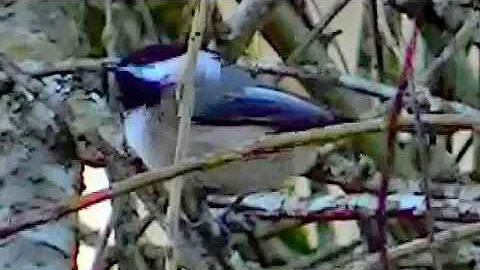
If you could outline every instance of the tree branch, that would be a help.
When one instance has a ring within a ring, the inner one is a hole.
[[[137,5],[140,12],[142,16],[142,19],[145,26],[145,30],[146,34],[145,34],[147,41],[148,44],[155,44],[159,42],[159,41],[155,28],[153,21],[153,19],[149,9],[145,2],[145,0],[137,0]]]
[[[387,100],[393,98],[399,89],[396,87],[380,83],[357,76],[347,75],[341,75],[336,78],[326,75],[316,68],[311,66],[296,67],[273,64],[269,64],[243,61],[240,67],[255,74],[269,74],[281,76],[291,76],[297,78],[322,81],[331,80],[335,80],[337,86],[344,88],[344,89],[380,98],[380,99]],[[436,97],[430,95],[428,89],[419,85],[414,86],[421,92],[425,94],[425,98],[432,104],[440,110],[443,110],[448,113],[453,112],[471,115],[480,115],[480,110],[477,109],[456,101],[449,101]]]
[[[54,75],[58,74],[63,75],[71,74],[78,70],[93,71],[97,71],[105,69],[110,70],[114,69],[114,66],[119,63],[120,59],[116,58],[101,58],[97,59],[87,58],[79,59],[71,59],[63,61],[52,63],[46,63],[40,66],[42,68],[35,68],[31,70],[24,70],[28,75],[34,78],[40,78]]]
[[[304,42],[293,51],[288,57],[285,62],[290,65],[306,48],[308,48],[311,44],[318,36],[328,25],[335,17],[351,0],[339,0],[341,1],[336,1],[329,11],[323,16],[320,22],[316,24],[313,30],[309,33]]]
[[[356,123],[349,123],[313,129],[306,131],[267,136],[260,139],[254,144],[241,149],[220,154],[208,154],[201,157],[195,157],[189,158],[176,165],[173,165],[157,171],[140,173],[120,182],[113,183],[112,187],[80,197],[73,197],[57,204],[50,205],[44,208],[22,213],[12,216],[7,220],[0,221],[0,239],[10,236],[18,232],[59,218],[102,201],[154,184],[165,182],[179,176],[195,172],[210,170],[235,161],[248,160],[261,158],[285,149],[290,149],[294,147],[319,144],[367,132],[377,132],[385,130],[386,124],[384,118],[379,118]],[[475,126],[480,125],[479,117],[447,114],[442,115],[423,115],[423,123],[434,129],[445,129],[449,131],[463,129],[471,129]],[[414,120],[413,116],[399,117],[399,129],[405,131],[413,130]]]
[[[416,49],[418,31],[415,29],[405,53],[404,65],[400,79],[398,92],[392,100],[388,115],[388,126],[386,132],[387,151],[386,158],[386,165],[384,169],[381,173],[382,179],[378,197],[377,224],[379,232],[379,237],[380,251],[384,270],[388,270],[388,260],[386,250],[386,230],[385,226],[386,222],[386,203],[389,181],[393,171],[394,165],[396,136],[398,132],[398,122],[403,105],[403,98],[405,95],[411,77],[414,71],[414,60]],[[414,124],[416,124],[418,119],[414,116]]]
[[[115,218],[115,215],[111,215],[106,225],[106,226],[100,235],[95,246],[95,257],[94,257],[92,265],[90,269],[93,270],[107,269],[103,265],[105,264],[104,257],[107,251],[106,250],[108,242],[108,240],[113,230],[113,226],[115,222],[113,219]]]
[[[385,72],[384,67],[384,60],[383,53],[382,40],[379,29],[378,16],[379,11],[378,10],[377,0],[372,0],[370,1],[371,13],[371,21],[373,25],[372,26],[374,34],[374,41],[375,51],[374,55],[376,68],[378,75],[378,81],[382,82],[383,81],[384,81]]]
[[[184,61],[183,72],[177,85],[176,90],[179,100],[178,112],[179,116],[179,121],[177,141],[174,164],[179,164],[187,155],[190,143],[190,138],[191,118],[193,114],[194,106],[195,91],[194,86],[194,80],[197,67],[197,59],[202,42],[206,25],[208,5],[208,0],[201,0],[198,5],[192,23],[192,27],[188,44],[188,49]],[[177,246],[179,242],[178,237],[180,236],[179,229],[179,225],[181,206],[181,197],[185,179],[179,176],[173,183],[170,190],[169,199],[169,206],[167,212],[167,220],[169,227],[169,232],[173,246],[173,252],[169,267],[173,270],[177,269],[178,253]]]
[[[233,62],[236,59],[243,53],[248,45],[253,34],[257,28],[261,26],[262,22],[265,18],[272,10],[278,1],[270,0],[243,0],[240,4],[234,14],[228,19],[225,22],[230,32],[225,36],[219,38],[228,42],[228,43],[221,47],[222,55],[228,60]]]
[[[347,60],[343,51],[336,37],[333,37],[331,44],[334,48],[336,51],[344,70],[347,74],[350,74],[351,72],[348,66]],[[310,4],[315,8],[315,12],[321,17],[322,13],[320,8],[315,0],[310,0]],[[310,18],[310,20],[313,25],[313,18]],[[328,30],[328,27],[324,29],[324,30]],[[309,14],[308,12],[307,15]]]
[[[404,58],[403,52],[404,48],[400,45],[402,44],[397,44],[390,28],[386,17],[384,5],[382,0],[374,0],[377,1],[377,10],[378,18],[377,16],[378,23],[378,27],[382,35],[386,45],[395,55],[399,61]]]
[[[472,237],[480,233],[480,223],[476,223],[456,227],[451,229],[434,234],[434,242],[431,244],[428,238],[416,239],[410,242],[388,249],[387,252],[389,260],[395,260],[401,257],[415,253],[421,252],[431,248],[436,249],[450,242],[454,242],[462,240],[466,238]],[[334,269],[342,269],[361,270],[376,269],[378,265],[380,257],[380,253],[376,253],[351,263],[345,267]]]
[[[458,31],[455,36],[444,49],[441,54],[437,57],[427,69],[424,75],[419,81],[421,85],[429,86],[432,84],[435,77],[439,69],[454,55],[456,51],[464,49],[472,34],[477,28],[480,16],[478,11],[472,11],[469,18],[465,20],[464,24]]]

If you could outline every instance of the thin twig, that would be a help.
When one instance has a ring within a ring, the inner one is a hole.
[[[316,24],[314,28],[309,34],[304,42],[291,53],[285,61],[287,64],[291,64],[305,49],[307,49],[316,38],[328,25],[335,17],[351,0],[338,0],[320,21],[320,22]]]
[[[425,132],[425,129],[421,117],[421,113],[415,95],[414,73],[411,75],[410,82],[410,91],[411,97],[410,101],[415,115],[415,131],[417,148],[419,152],[420,167],[423,177],[422,181],[423,185],[421,185],[426,198],[425,197],[426,210],[425,217],[428,234],[428,238],[432,243],[434,240],[434,218],[431,205],[432,197],[430,186],[431,177],[430,174],[430,151]],[[442,265],[440,261],[436,250],[431,250],[431,254],[433,259],[434,265],[436,270],[442,270]]]
[[[455,36],[444,49],[441,54],[437,57],[427,69],[424,75],[420,80],[421,85],[430,86],[433,82],[435,78],[439,68],[443,66],[458,50],[463,50],[470,38],[473,33],[477,28],[479,20],[479,11],[472,11],[469,18],[465,20],[464,24],[458,31]]]
[[[100,71],[104,69],[110,70],[114,69],[115,65],[119,63],[119,59],[115,58],[101,58],[97,59],[87,58],[82,59],[71,59],[63,61],[52,63],[45,63],[44,67],[39,69],[34,67],[34,70],[24,70],[28,75],[34,78],[40,78],[54,75],[58,74],[63,75],[71,74],[78,70],[93,71]]]
[[[455,163],[457,164],[462,160],[466,153],[472,145],[474,140],[474,135],[472,134],[462,146],[462,147],[458,153],[455,159]]]
[[[70,269],[73,270],[79,270],[78,263],[78,257],[80,249],[80,241],[77,240],[79,239],[75,239],[75,240],[72,253],[70,260],[71,260],[71,265]]]
[[[395,154],[395,149],[396,135],[398,131],[398,121],[403,104],[403,97],[407,88],[409,79],[414,70],[414,60],[416,49],[416,44],[418,29],[415,29],[414,33],[411,38],[409,46],[407,47],[405,55],[406,57],[401,78],[400,79],[399,89],[395,97],[392,102],[391,108],[388,117],[387,140],[386,168],[382,171],[382,183],[379,191],[378,202],[377,221],[380,238],[382,262],[385,270],[388,270],[388,260],[386,250],[386,233],[385,229],[386,215],[386,203],[389,181],[391,176]]]
[[[479,12],[475,10],[472,10],[469,18],[467,18],[461,28],[457,32],[454,37],[444,49],[438,57],[434,59],[432,63],[427,69],[424,75],[419,81],[422,84],[428,87],[434,82],[435,76],[439,69],[454,55],[457,50],[463,50],[472,35],[474,31],[478,29],[479,19]],[[442,269],[442,267],[438,260],[438,256],[433,252],[433,259],[436,269]],[[466,144],[462,149],[457,157],[455,161],[458,162],[465,153],[468,145],[468,140]],[[433,224],[433,220],[429,220],[427,216],[427,221],[430,222],[430,230],[432,230]],[[433,233],[434,232],[430,231],[430,240],[433,241]]]
[[[296,67],[273,64],[244,61],[238,66],[255,74],[261,73],[282,76],[289,76],[302,79],[309,79],[323,81],[334,80],[338,86],[348,90],[380,98],[386,100],[393,98],[397,94],[398,88],[363,78],[358,76],[346,75],[341,75],[336,78],[323,74],[317,68],[310,66]],[[480,110],[477,109],[456,101],[450,101],[429,95],[429,89],[419,84],[418,79],[415,86],[419,91],[427,94],[427,98],[430,102],[438,104],[441,107],[451,112],[455,112],[463,114],[476,115],[480,115]]]
[[[322,176],[322,178],[315,178],[315,174],[312,174],[313,180],[319,183],[326,184],[336,185],[340,187],[348,194],[367,193],[372,194],[376,194],[376,192],[379,188],[380,183],[378,177],[374,177],[366,181],[360,181],[354,177],[350,178],[330,176]],[[449,181],[450,183],[443,183],[431,182],[432,197],[437,198],[460,199],[460,194],[464,194],[469,190],[478,188],[476,184],[464,184],[460,183],[452,184],[451,182],[458,181],[461,176],[453,174],[449,177],[445,177],[444,181]],[[422,179],[411,179],[391,178],[388,193],[406,193],[417,194],[423,192],[419,184]]]
[[[136,192],[137,198],[144,204],[146,209],[149,213],[150,215],[154,217],[154,218],[158,224],[160,226],[166,231],[168,231],[168,226],[166,223],[166,216],[164,212],[164,209],[166,205],[162,205],[158,203],[159,199],[159,197],[163,195],[164,194],[152,194],[149,192]]]
[[[10,236],[18,232],[62,217],[95,204],[150,185],[165,182],[179,176],[195,172],[206,171],[237,161],[262,158],[282,150],[300,146],[314,145],[337,140],[347,137],[368,132],[378,132],[386,129],[385,119],[381,118],[354,123],[349,123],[329,126],[324,128],[317,128],[305,131],[266,136],[259,140],[254,144],[241,149],[220,154],[208,154],[201,157],[188,158],[176,165],[169,166],[156,171],[140,173],[119,182],[113,183],[111,188],[104,189],[81,197],[75,196],[53,205],[49,205],[44,208],[20,213],[0,222],[0,239]],[[423,115],[423,121],[425,125],[429,125],[432,129],[439,128],[445,128],[449,130],[471,129],[475,126],[480,125],[479,117],[450,114],[443,115]],[[398,118],[398,125],[401,130],[411,130],[415,120],[412,116]]]
[[[104,257],[106,253],[106,249],[108,242],[108,240],[113,230],[113,227],[115,223],[114,219],[115,215],[110,215],[110,217],[108,221],[106,226],[100,236],[95,247],[95,256],[92,265],[90,269],[95,270],[106,269],[105,266]]]
[[[118,38],[118,33],[116,33],[115,29],[114,31],[113,22],[112,0],[105,0],[104,4],[105,10],[105,24],[104,28],[102,32],[102,41],[109,56],[115,55],[116,57],[115,46],[116,41]]]
[[[145,31],[147,39],[147,45],[154,44],[158,43],[159,41],[154,25],[153,21],[152,16],[149,9],[144,0],[137,0],[136,3],[137,1],[138,8],[142,16],[142,19],[145,26]]]
[[[317,269],[319,263],[332,260],[333,258],[337,258],[345,256],[349,256],[355,249],[361,245],[361,241],[353,241],[346,246],[334,244],[329,247],[325,249],[320,249],[312,254],[305,255],[301,256],[297,256],[293,259],[283,266],[271,266],[267,268],[270,270],[276,270],[307,269]]]
[[[333,37],[331,43],[334,47],[338,55],[343,67],[346,74],[350,74],[351,72],[348,65],[348,62],[342,49],[336,37]],[[321,9],[319,7],[316,1],[314,0],[310,0],[310,2],[315,9],[316,13],[320,16],[322,15]],[[326,30],[328,29],[327,27]]]
[[[343,67],[346,74],[351,74],[350,68],[349,68],[347,59],[339,43],[335,37],[331,42],[338,55]]]
[[[255,74],[270,74],[280,76],[289,76],[301,79],[324,81],[334,81],[338,86],[348,90],[380,98],[386,100],[394,97],[397,91],[396,87],[383,84],[357,76],[349,75],[341,75],[338,77],[332,78],[332,76],[322,73],[322,71],[314,67],[310,66],[297,67],[275,64],[253,62],[249,62],[245,60],[238,66]]]
[[[198,3],[197,9],[192,22],[192,29],[191,29],[187,52],[184,61],[183,72],[180,80],[177,85],[176,92],[179,98],[179,104],[178,108],[179,120],[178,132],[174,163],[178,164],[187,156],[190,139],[191,118],[193,114],[194,106],[194,80],[197,67],[197,59],[200,49],[206,25],[208,5],[208,0],[203,0]],[[169,207],[167,211],[167,221],[169,225],[171,239],[174,247],[170,264],[171,269],[177,269],[177,264],[178,256],[176,246],[178,242],[179,232],[179,226],[181,203],[181,195],[185,179],[179,176],[173,183],[170,191],[169,202]]]
[[[287,198],[279,196],[270,198],[271,206],[264,208],[263,204],[254,201],[238,202],[242,197],[236,197],[215,198],[214,202],[216,207],[223,206],[228,211],[233,203],[238,203],[234,212],[269,220],[286,220],[291,219],[309,223],[309,222],[343,220],[358,220],[362,217],[373,216],[378,206],[373,203],[366,206],[363,202],[376,199],[374,194],[353,194],[341,196],[330,196],[326,201],[324,195],[319,195],[298,201],[292,201],[288,203],[284,203]],[[425,197],[424,195],[401,195],[393,194],[388,197],[388,210],[389,217],[394,217],[408,219],[417,219],[425,214],[425,208],[422,203]],[[410,201],[408,205],[402,204],[401,201]],[[268,199],[269,193],[264,194]]]
[[[100,268],[91,268],[94,270],[98,270],[111,269],[112,266],[117,263],[120,256],[122,256],[120,253],[121,249],[117,246],[110,246],[105,249],[103,257],[103,264],[98,267]],[[142,219],[141,219],[134,231],[136,238],[137,241],[143,235],[145,231],[149,226],[155,219],[156,217],[153,215],[149,215]]]
[[[135,234],[129,228],[139,220],[131,203],[131,196],[124,196],[112,200],[112,211],[111,224],[107,225],[105,237],[99,244],[100,246],[92,268],[94,270],[107,268],[107,263],[105,259],[105,246],[112,230],[115,230],[115,241],[121,255],[118,259],[119,268],[134,268],[140,270],[145,270],[145,259],[142,254],[136,253]],[[116,182],[135,173],[137,168],[115,150],[111,151],[111,145],[107,142],[100,140],[95,143],[97,147],[105,152],[107,177],[111,185]],[[123,45],[120,39],[121,32],[116,23],[115,17],[114,8],[115,3],[111,0],[106,0],[104,3],[106,19],[102,35],[102,40],[104,44],[109,58],[118,57],[123,53],[119,46]],[[104,85],[108,94],[112,97],[117,93],[113,74],[109,73],[104,78]],[[111,98],[109,109],[115,113],[119,110],[116,98]],[[129,169],[134,167],[134,170]]]
[[[434,234],[435,240],[432,244],[428,238],[417,239],[401,245],[388,249],[387,252],[389,260],[394,260],[404,256],[424,251],[431,248],[438,248],[449,243],[458,241],[478,235],[480,232],[480,223],[477,223],[460,226],[458,226],[448,230]],[[366,258],[356,261],[341,269],[362,270],[375,269],[380,259],[380,253],[376,253],[367,256]]]
[[[70,74],[77,70],[98,71],[104,69],[114,69],[119,60],[115,58],[106,58],[102,59],[74,59],[47,64],[51,66],[40,69],[29,70],[22,72],[24,76],[30,76],[34,78],[39,78],[56,74]],[[239,67],[243,68],[253,73],[257,74],[261,73],[282,76],[289,76],[302,79],[313,79],[321,81],[332,80],[331,76],[324,74],[312,67],[307,66],[299,67],[285,66],[276,64],[256,63],[243,61]],[[342,75],[335,79],[338,86],[348,90],[380,98],[384,100],[390,99],[394,97],[398,89],[395,87],[370,80],[361,77],[349,75]],[[434,102],[439,103],[441,107],[445,107],[450,111],[465,114],[480,115],[480,111],[461,103],[453,101],[449,101],[436,97],[429,96],[428,98]],[[17,71],[15,74],[6,75],[21,84],[25,85],[28,80],[24,78],[19,78]],[[429,89],[417,84],[416,87],[421,92],[427,92]],[[31,83],[28,88],[32,88]]]
[[[390,28],[386,17],[384,5],[382,0],[376,0],[377,2],[377,12],[378,28],[380,32],[381,33],[386,46],[394,53],[398,60],[399,61],[400,61],[405,58],[404,57],[403,53],[403,49],[400,44],[397,44]]]
[[[378,75],[378,81],[382,82],[383,80],[384,82],[384,63],[383,54],[382,41],[379,29],[378,20],[378,12],[377,1],[375,0],[370,0],[371,10],[371,21],[373,25],[372,26],[374,34],[374,39],[375,53],[374,53],[376,68]]]
[[[19,70],[17,66],[11,61],[7,60],[8,65],[15,65],[16,69],[12,70],[6,75],[21,85],[27,86],[30,90],[37,89],[41,82],[33,80],[27,77],[37,78],[59,74],[70,74],[77,70],[98,71],[104,69],[115,69],[115,65],[120,61],[116,58],[91,59],[87,58],[85,59],[73,59],[54,63],[50,63],[51,67],[25,71]],[[315,68],[307,66],[299,67],[286,66],[275,64],[271,64],[243,61],[239,67],[256,74],[262,73],[283,76],[289,76],[302,79],[313,79],[321,81],[332,80],[331,76],[322,73]],[[348,90],[380,98],[384,100],[393,98],[398,90],[396,87],[380,83],[357,76],[347,75],[342,75],[335,79],[338,86]],[[458,102],[444,100],[438,97],[428,96],[428,99],[438,104],[443,108],[447,109],[446,113],[453,112],[463,114],[476,115],[480,115],[480,111],[474,108]],[[421,92],[428,92],[429,89],[417,84],[416,87]],[[0,55],[0,59],[7,57]]]

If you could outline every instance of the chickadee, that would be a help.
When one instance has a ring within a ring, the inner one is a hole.
[[[195,99],[190,138],[189,156],[196,156],[208,153],[234,149],[253,142],[260,137],[268,133],[288,131],[297,131],[337,123],[338,119],[334,114],[322,106],[302,98],[271,87],[262,86],[247,72],[237,67],[224,65],[220,56],[214,52],[202,50],[198,56],[195,78]],[[175,86],[180,78],[186,50],[183,46],[169,45],[153,45],[135,53],[123,60],[115,71],[115,75],[120,93],[120,100],[125,110],[125,129],[127,142],[151,168],[160,168],[172,164],[176,145],[177,131],[175,99]],[[304,173],[314,165],[317,154],[312,147],[299,147],[271,155],[264,159],[236,162],[204,172],[194,174],[194,178],[202,185],[220,189],[223,193],[236,194],[257,189],[274,189],[282,186],[284,180],[290,176]]]

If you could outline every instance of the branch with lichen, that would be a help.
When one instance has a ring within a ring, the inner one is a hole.
[[[72,85],[72,91],[64,98],[62,103],[56,104],[50,103],[48,99],[34,99],[33,102],[40,103],[44,103],[48,107],[53,106],[51,110],[58,111],[54,106],[62,106],[61,114],[57,114],[57,119],[68,128],[72,136],[72,141],[77,147],[76,151],[82,162],[99,166],[107,166],[113,175],[113,180],[118,179],[124,179],[133,173],[137,172],[138,167],[142,167],[140,163],[135,161],[135,157],[129,159],[128,155],[124,156],[118,154],[116,146],[117,140],[116,135],[108,133],[118,127],[116,122],[109,109],[99,96],[86,94],[90,86],[82,83],[80,88],[77,83]],[[22,86],[33,95],[43,97],[48,95],[44,83],[21,70],[14,62],[9,60],[5,55],[1,55],[0,59],[4,71],[9,77],[9,79]],[[122,152],[126,153],[129,151],[124,148]],[[103,154],[100,154],[99,148],[103,150]],[[93,111],[96,116],[89,115]],[[86,146],[84,150],[81,146]],[[89,160],[84,160],[88,156]],[[85,125],[88,121],[89,125]]]
[[[267,221],[295,221],[299,224],[315,222],[321,222],[349,220],[359,220],[363,218],[374,218],[378,206],[376,194],[356,193],[345,195],[332,195],[318,194],[308,198],[301,198],[273,192],[274,193],[257,193],[247,196],[239,203],[235,203],[239,197],[221,196],[212,196],[208,201],[210,207],[215,209],[232,207],[231,215],[241,215]],[[440,221],[449,222],[474,223],[480,222],[480,210],[478,210],[479,203],[471,198],[462,197],[455,199],[444,199],[440,198],[431,200],[431,210],[426,207],[427,195],[416,195],[412,193],[401,192],[388,195],[386,212],[388,218],[406,219],[415,221],[428,218],[429,214]],[[261,199],[269,198],[269,205],[263,205]],[[276,228],[268,228],[267,231],[276,231]]]
[[[195,172],[207,171],[235,161],[248,160],[261,158],[285,149],[302,146],[320,144],[368,132],[377,132],[385,130],[386,124],[385,119],[381,118],[355,123],[349,123],[313,129],[305,131],[266,136],[254,144],[239,150],[216,154],[208,154],[204,156],[188,158],[176,165],[169,166],[163,169],[149,172],[139,173],[125,180],[113,183],[111,188],[105,189],[80,197],[72,197],[60,203],[49,205],[44,208],[22,213],[12,216],[8,220],[0,221],[0,238],[5,238],[18,232],[59,218],[102,201],[114,198],[123,194],[154,184],[165,182],[179,176]],[[444,130],[455,131],[462,129],[471,129],[475,126],[480,125],[480,119],[476,117],[460,115],[446,114],[442,115],[423,115],[423,122],[433,130],[438,131]],[[398,124],[401,131],[413,131],[414,119],[411,115],[406,117],[400,117]]]
[[[383,100],[391,99],[398,90],[396,87],[352,75],[340,75],[336,77],[326,74],[317,68],[312,66],[290,66],[257,62],[251,62],[244,60],[239,66],[255,75],[260,74],[269,74],[279,76],[287,76],[305,80],[328,81],[334,81],[336,85],[346,90],[379,98]],[[50,76],[56,74],[71,74],[78,70],[93,71],[99,71],[105,69],[110,70],[114,69],[119,60],[114,58],[94,59],[76,59],[51,63],[47,63],[41,64],[42,68],[35,68],[31,70],[25,70],[26,75],[35,78]],[[416,85],[416,87],[434,107],[447,113],[456,113],[473,115],[477,114],[480,115],[480,111],[463,103],[443,99],[429,94],[429,89],[421,85]],[[4,80],[9,79],[6,75]]]

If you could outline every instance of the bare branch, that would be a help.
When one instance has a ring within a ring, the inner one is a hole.
[[[259,140],[254,144],[241,149],[220,154],[208,154],[202,157],[195,157],[189,158],[176,165],[170,166],[157,171],[141,173],[119,182],[113,183],[112,188],[103,190],[80,197],[73,197],[54,205],[50,205],[42,209],[25,212],[12,216],[8,220],[0,221],[0,239],[10,236],[18,232],[59,218],[102,201],[154,184],[165,182],[179,176],[200,171],[207,171],[235,161],[248,160],[264,157],[282,150],[300,146],[319,144],[367,132],[377,132],[385,130],[386,126],[385,120],[381,118],[355,123],[349,123],[313,129],[306,131],[267,136]],[[480,125],[480,118],[471,116],[445,114],[443,115],[423,115],[423,122],[435,129],[457,130],[462,129],[471,129],[475,126]],[[411,115],[407,117],[400,117],[398,123],[401,130],[412,130],[415,121]]]
[[[187,52],[184,60],[183,73],[178,84],[176,89],[179,99],[178,113],[180,120],[178,128],[177,145],[176,144],[174,164],[178,164],[187,156],[190,139],[191,118],[193,114],[194,106],[194,80],[197,67],[197,59],[201,45],[206,25],[208,5],[208,0],[203,0],[199,2],[192,24]],[[167,213],[167,221],[170,229],[169,233],[173,244],[173,253],[169,266],[172,270],[177,269],[178,254],[177,246],[179,234],[179,225],[181,206],[181,195],[185,179],[179,176],[172,184],[169,197],[169,207]]]
[[[416,28],[406,49],[404,63],[402,73],[399,84],[399,89],[392,101],[388,116],[388,126],[386,132],[387,147],[386,160],[386,166],[382,172],[382,183],[379,191],[378,200],[377,223],[379,234],[380,249],[384,269],[388,270],[388,260],[386,250],[386,231],[385,227],[386,221],[386,201],[389,182],[393,169],[393,164],[395,157],[395,149],[396,136],[398,132],[398,121],[403,105],[403,97],[405,94],[410,78],[414,71],[414,60],[416,49],[418,31]],[[417,123],[417,117],[415,117],[414,123]]]
[[[473,134],[469,136],[469,137],[462,146],[457,155],[455,159],[455,163],[458,164],[463,158],[468,150],[473,144],[474,139],[474,135]]]
[[[258,194],[246,197],[242,203],[238,204],[234,211],[266,220],[296,220],[304,222],[302,223],[331,221],[338,220],[358,220],[362,217],[373,217],[378,207],[376,195],[370,194],[328,195],[317,195],[304,199],[293,198],[286,195],[278,195],[269,197],[269,193],[260,194],[270,199],[269,200],[270,204],[266,206],[260,203],[256,203],[255,198]],[[425,195],[395,194],[387,196],[388,204],[387,210],[389,217],[405,218],[414,220],[424,216],[426,210],[423,203],[425,199]],[[216,206],[223,205],[225,208],[234,203],[237,198],[231,197],[220,197],[215,200]]]
[[[338,55],[343,67],[346,74],[351,74],[351,72],[348,66],[347,58],[346,58],[345,54],[336,38],[335,37],[332,41],[332,44],[337,52]]]
[[[336,37],[333,37],[331,43],[336,51],[342,64],[344,71],[348,74],[352,73],[351,72],[349,69],[346,57],[345,56],[344,52],[339,44],[339,43]],[[320,16],[322,16],[322,13],[320,8],[315,0],[310,0],[310,4],[315,8],[315,12]],[[328,30],[328,27],[324,29],[324,30]],[[313,21],[312,18],[311,21]]]
[[[82,59],[71,59],[54,63],[45,63],[41,69],[36,68],[32,70],[24,70],[28,75],[34,78],[39,78],[59,74],[63,75],[67,74],[71,74],[77,70],[95,71],[99,71],[103,69],[113,69],[114,66],[119,63],[119,59],[115,58],[103,58],[97,59],[86,58]]]
[[[145,26],[145,28],[147,43],[152,44],[158,43],[158,38],[154,25],[152,17],[150,11],[148,7],[145,3],[145,0],[137,0],[137,2],[138,8],[142,16],[143,22]]]
[[[113,219],[115,218],[115,215],[111,215],[107,223],[106,227],[105,227],[97,241],[97,243],[95,247],[95,255],[91,268],[91,270],[107,269],[104,266],[104,255],[106,254],[106,250],[108,242],[108,240],[113,230],[113,226],[115,222]]]
[[[311,44],[318,36],[328,25],[335,17],[351,0],[341,0],[336,2],[331,8],[324,16],[320,22],[316,24],[314,28],[308,35],[305,41],[290,54],[286,61],[287,64],[291,64],[303,51],[311,45]]]
[[[374,41],[375,51],[374,55],[377,73],[378,73],[378,81],[382,82],[384,79],[385,74],[383,53],[382,40],[379,29],[378,16],[378,4],[376,0],[372,0],[370,1],[371,11],[371,21],[373,25],[372,26],[374,34]]]
[[[225,58],[231,61],[235,60],[245,49],[248,45],[251,37],[257,28],[261,26],[262,22],[272,10],[278,1],[270,0],[246,0],[241,2],[234,14],[225,22],[228,27],[229,32],[226,36],[221,38],[229,42],[222,49]]]
[[[458,31],[455,36],[444,49],[441,54],[437,57],[427,69],[423,77],[419,79],[421,85],[429,86],[431,85],[439,68],[443,66],[454,54],[458,50],[464,49],[465,46],[473,33],[477,28],[480,16],[478,11],[472,11],[469,18],[465,20],[464,24]]]
[[[334,78],[318,69],[311,66],[296,67],[254,62],[242,61],[240,67],[245,69],[255,74],[269,74],[281,76],[290,76],[303,79],[312,79],[321,81],[330,80],[335,80],[337,85],[347,90],[369,95],[383,99],[389,99],[395,96],[398,90],[396,87],[372,81],[361,77],[349,75],[344,75]],[[70,74],[77,70],[97,71],[105,68],[110,69],[114,69],[119,60],[115,58],[93,59],[86,58],[84,59],[74,59],[52,63],[46,63],[42,66],[50,66],[45,68],[23,71],[14,68],[15,72],[7,74],[3,81],[9,77],[13,79],[18,83],[22,85],[27,84],[28,88],[35,88],[37,83],[31,84],[29,76],[35,78],[53,75],[54,74]],[[435,104],[447,113],[454,112],[462,114],[476,115],[480,115],[479,110],[459,102],[446,100],[428,95],[428,89],[420,85],[415,85],[420,92],[427,93],[427,98],[430,102]],[[15,63],[8,60],[10,65]]]
[[[480,223],[476,223],[456,227],[451,229],[434,234],[435,239],[433,243],[430,243],[429,239],[425,238],[417,239],[407,243],[388,249],[387,252],[389,260],[395,260],[401,257],[412,254],[424,251],[431,248],[436,249],[448,243],[462,240],[466,238],[472,237],[480,233]],[[376,269],[379,262],[380,254],[376,252],[375,254],[369,255],[361,260],[353,262],[345,267],[339,269],[365,270],[372,269]]]
[[[132,199],[129,195],[113,199],[112,201],[113,211],[111,219],[112,224],[108,224],[107,229],[115,231],[115,235],[116,245],[121,256],[118,257],[118,264],[121,269],[133,269],[145,270],[145,258],[138,252],[135,244],[136,234],[128,228],[136,225],[139,221],[134,208],[131,203]],[[106,19],[104,28],[102,34],[102,40],[106,49],[109,58],[119,57],[131,49],[133,44],[127,44],[123,38],[128,36],[127,32],[121,25],[119,18],[119,13],[115,11],[115,5],[122,3],[120,2],[115,3],[111,0],[104,1]],[[101,140],[94,143],[105,155],[106,161],[106,171],[110,183],[114,183],[131,175],[140,167],[145,170],[144,163],[137,167],[134,161],[136,157],[132,157],[130,149],[124,149],[127,156],[120,155],[116,149],[110,145],[110,142]],[[118,95],[118,91],[115,91],[115,82],[113,74],[109,73],[106,77],[107,89],[105,89],[110,97],[110,103],[109,110],[118,113],[119,109],[115,95]],[[108,269],[108,262],[105,258],[105,245],[109,235],[105,235],[104,243],[100,242],[92,269]],[[148,35],[150,30],[146,24]],[[141,15],[146,15],[144,10]],[[109,234],[108,230],[104,233]]]
[[[399,89],[396,87],[380,83],[357,76],[347,75],[341,75],[337,78],[333,78],[330,76],[323,73],[315,67],[309,66],[296,67],[288,66],[284,66],[276,64],[268,64],[253,62],[243,61],[240,67],[256,74],[259,73],[269,74],[281,76],[291,76],[296,78],[317,80],[321,81],[334,80],[338,86],[343,87],[344,89],[380,98],[385,100],[393,98]],[[428,89],[419,85],[415,85],[416,89],[425,94],[425,98],[432,104],[439,109],[448,113],[453,112],[472,115],[480,115],[480,110],[477,109],[456,101],[449,101],[436,97],[430,95]]]
[[[120,256],[122,256],[120,250],[119,246],[113,246],[109,247],[106,247],[101,257],[96,257],[104,262],[96,268],[92,266],[92,270],[97,270],[110,269],[113,265],[117,263]],[[138,225],[134,230],[136,237],[136,241],[140,238],[148,227],[155,219],[154,215],[148,215],[140,221]]]
[[[381,33],[386,46],[393,52],[399,61],[404,58],[403,52],[404,48],[400,47],[402,46],[397,44],[390,28],[388,25],[388,22],[386,17],[384,5],[382,0],[376,0],[377,2],[377,12],[378,28],[380,32]]]
[[[432,198],[431,190],[430,189],[431,185],[430,162],[431,156],[424,125],[421,118],[421,112],[417,101],[415,97],[415,87],[413,75],[410,81],[410,92],[412,95],[410,98],[415,117],[415,127],[416,131],[415,134],[417,147],[419,154],[419,163],[422,176],[422,189],[425,195],[426,213],[425,212],[426,225],[430,242],[434,242],[434,220],[435,218],[431,212],[432,208],[431,204]],[[435,270],[439,270],[443,269],[438,256],[438,252],[435,250],[430,250],[434,262]]]
[[[376,194],[358,193],[343,195],[321,195],[317,194],[309,198],[302,199],[274,193],[257,193],[245,198],[243,202],[236,204],[233,211],[237,214],[256,217],[264,220],[279,221],[294,220],[302,224],[313,222],[324,222],[342,220],[359,220],[363,218],[374,218],[378,205],[376,201]],[[387,195],[387,214],[389,218],[417,220],[427,218],[430,211],[432,216],[441,221],[475,223],[480,221],[480,204],[473,199],[462,195],[457,199],[432,199],[431,210],[425,206],[426,195],[415,195],[411,193],[398,193]],[[239,197],[216,196],[207,200],[212,208],[229,208]],[[269,199],[269,205],[265,205],[261,202],[256,201],[256,196],[262,196]]]

